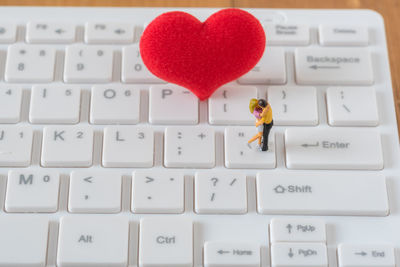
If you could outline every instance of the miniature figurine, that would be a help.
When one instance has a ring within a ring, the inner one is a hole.
[[[268,139],[270,131],[273,125],[272,113],[272,109],[269,103],[264,99],[251,99],[249,106],[250,112],[255,116],[256,120],[255,126],[256,126],[258,130],[258,134],[257,134],[248,141],[249,144],[257,140],[262,152],[263,151],[268,151]]]

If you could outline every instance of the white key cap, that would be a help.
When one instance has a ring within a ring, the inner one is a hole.
[[[307,173],[271,175],[269,172],[257,173],[257,198],[258,212],[264,214],[285,214],[308,215],[334,215],[387,216],[389,212],[388,198],[386,186],[385,177],[377,174],[363,173],[365,174],[339,173]]]
[[[31,159],[33,137],[33,133],[32,128],[25,126],[0,126],[0,167],[25,167],[30,165]]]
[[[381,138],[378,132],[369,130],[364,130],[356,129],[352,130],[346,129],[312,129],[312,135],[310,129],[287,129],[285,134],[286,162],[288,168],[293,169],[358,169],[379,170],[383,168],[383,159],[381,142]]]
[[[268,47],[265,51],[263,56],[254,68],[246,74],[239,78],[238,82],[242,84],[282,84],[286,83],[286,66],[285,53],[283,48],[272,47]]]
[[[198,98],[188,90],[182,87],[168,84],[169,85],[158,85],[150,87],[149,96],[149,121],[153,124],[198,124],[199,110]]]
[[[255,118],[250,112],[248,107],[250,99],[257,98],[257,88],[248,86],[224,86],[219,89],[210,97],[209,102],[209,121],[211,124],[234,125],[254,125]]]
[[[369,85],[374,83],[374,77],[370,53],[368,49],[360,48],[297,48],[295,51],[295,70],[297,83],[302,84],[319,84],[350,85]]]
[[[377,126],[379,122],[379,119],[377,107],[377,102],[375,90],[373,87],[331,87],[327,89],[327,96],[326,94],[329,124],[335,126]]]
[[[144,64],[141,58],[140,54],[139,45],[135,43],[135,45],[124,47],[122,51],[122,81],[125,83],[164,83],[164,81],[160,79],[151,73]]]
[[[45,170],[27,170],[21,171],[13,170],[9,171],[8,176],[7,189],[6,193],[5,208],[7,212],[56,212],[58,205],[59,185],[60,181],[58,172],[53,170]]]
[[[207,168],[211,168],[215,166],[215,133],[213,129],[209,127],[167,127],[165,131],[165,136],[164,140],[165,144],[164,163],[166,167]]]
[[[54,77],[55,59],[56,51],[54,47],[39,45],[34,45],[16,44],[8,47],[5,74],[5,80],[8,82],[19,83],[40,82],[44,83],[53,81]]]
[[[81,91],[79,87],[62,85],[41,86],[37,85],[32,87],[30,107],[29,117],[30,123],[49,123],[72,124],[79,122],[80,109]]]
[[[255,168],[270,169],[276,167],[275,142],[275,135],[274,131],[270,131],[269,140],[268,151],[260,151],[257,141],[250,144],[247,141],[257,134],[257,127],[229,127],[225,129],[225,166],[228,168]]]
[[[217,172],[197,172],[195,176],[195,210],[197,213],[216,214],[243,214],[247,212],[247,188],[246,175],[242,173],[222,172]]]
[[[271,243],[280,242],[315,242],[326,243],[326,225],[322,220],[316,219],[281,218],[273,218],[270,225],[271,239]]]
[[[319,25],[319,40],[322,45],[327,46],[367,46],[369,42],[369,37],[368,28],[364,26],[342,25]]]
[[[271,246],[271,267],[276,267],[328,267],[327,248],[325,244],[319,243],[273,243]]]
[[[154,133],[152,128],[148,127],[115,126],[105,128],[104,132],[103,151],[102,163],[104,167],[153,167],[154,149]]]
[[[22,88],[19,86],[9,85],[5,86],[0,86],[0,123],[16,123],[20,121],[21,110],[22,96]]]
[[[64,72],[64,81],[70,83],[104,83],[112,81],[113,61],[113,51],[111,47],[98,46],[76,45],[71,45],[66,48]]]
[[[115,213],[121,211],[121,189],[122,183],[121,174],[117,172],[107,172],[103,171],[73,171],[71,174],[69,192],[68,210],[71,212],[84,213]]]
[[[133,213],[180,213],[184,212],[184,177],[182,172],[174,172],[162,170],[163,171],[136,171],[133,173],[132,184],[132,201],[131,205]]]
[[[96,124],[135,124],[139,122],[140,116],[140,89],[131,87],[131,86],[96,85],[92,87],[90,114],[90,122]]]
[[[204,267],[225,267],[229,266],[234,267],[260,267],[261,262],[260,259],[260,246],[256,244],[246,243],[219,242],[218,242],[215,241],[211,242],[206,242],[204,246]]]
[[[140,227],[140,238],[139,242],[140,246],[139,251],[139,267],[152,267],[156,266],[175,267],[193,267],[193,223],[187,218],[176,218],[145,218],[141,220]]]
[[[12,23],[1,22],[0,25],[0,43],[12,43],[16,41],[17,29],[17,25]]]
[[[86,126],[80,126],[76,127],[68,126],[50,126],[44,128],[43,134],[41,162],[42,166],[47,167],[88,167],[92,165],[93,149],[93,128]]]
[[[309,26],[305,25],[289,24],[265,24],[264,27],[267,37],[267,45],[308,45],[310,42],[310,30]]]
[[[48,238],[48,222],[46,218],[40,217],[35,217],[31,216],[2,216],[0,220],[0,266],[5,267],[15,266],[22,267],[45,267],[46,265],[47,244]]]
[[[274,125],[317,125],[319,120],[318,117],[318,113],[317,92],[315,87],[305,87],[289,86],[285,87],[275,86],[268,87],[268,102],[272,105]]]
[[[73,24],[56,22],[54,21],[49,22],[43,21],[31,21],[27,23],[26,36],[26,41],[30,43],[71,43],[75,41],[75,25]]]
[[[108,44],[131,43],[133,42],[134,32],[134,25],[130,24],[122,23],[115,23],[109,22],[105,23],[99,22],[88,22],[85,26],[85,42],[89,43]]]
[[[395,258],[395,252],[394,247],[386,245],[359,245],[343,244],[339,244],[338,249],[338,259],[339,267],[396,267]]]
[[[112,267],[127,267],[128,251],[129,223],[124,217],[88,216],[67,216],[60,219],[60,224],[57,260],[57,266],[62,267],[83,267],[87,266]]]

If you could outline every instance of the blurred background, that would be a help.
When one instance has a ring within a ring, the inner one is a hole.
[[[380,13],[385,18],[386,29],[392,74],[392,79],[396,104],[397,119],[400,123],[400,0],[0,0],[0,5],[22,6],[93,6],[138,7],[227,7],[250,8],[324,8],[347,9],[371,9]]]

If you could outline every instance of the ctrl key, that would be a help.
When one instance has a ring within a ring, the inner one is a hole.
[[[143,218],[140,223],[140,228],[139,267],[193,267],[193,223],[190,219],[182,218]]]
[[[325,244],[321,243],[273,243],[271,246],[271,263],[272,267],[324,267],[328,267],[327,248]]]

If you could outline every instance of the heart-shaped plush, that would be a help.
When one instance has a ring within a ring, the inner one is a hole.
[[[206,99],[218,88],[224,84],[234,80],[251,70],[257,63],[262,56],[265,49],[266,39],[262,25],[254,16],[247,12],[239,9],[224,9],[212,15],[203,23],[193,16],[184,12],[170,12],[160,15],[147,26],[140,40],[140,53],[146,67],[156,76],[168,82],[180,85],[190,90],[202,100]]]

